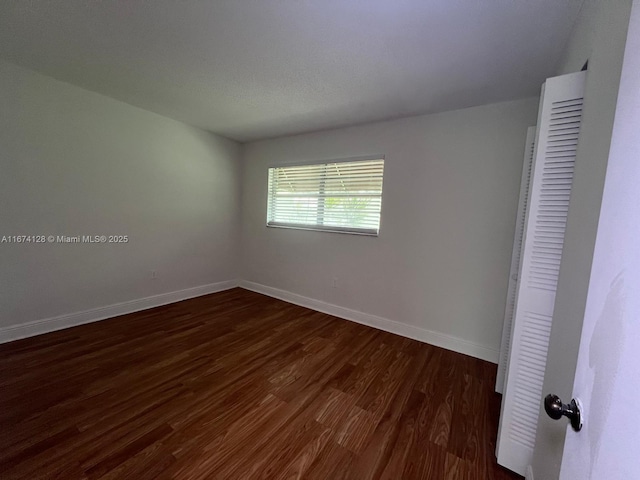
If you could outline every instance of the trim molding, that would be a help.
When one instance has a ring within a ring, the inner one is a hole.
[[[24,338],[51,332],[71,327],[102,320],[164,305],[200,296],[227,290],[238,286],[238,280],[230,280],[147,297],[73,313],[33,321],[26,323],[0,328],[0,344]]]
[[[370,314],[350,309],[307,297],[287,291],[248,281],[240,280],[239,287],[314,310],[402,336],[410,338],[460,353],[468,355],[497,364],[499,357],[498,351],[452,336]]]
[[[111,318],[230,289],[236,286],[314,310],[375,328],[485,360],[494,363],[498,362],[500,352],[456,337],[374,315],[350,309],[307,297],[287,291],[248,281],[230,280],[147,297],[59,316],[41,319],[17,325],[0,328],[0,344],[12,341]]]

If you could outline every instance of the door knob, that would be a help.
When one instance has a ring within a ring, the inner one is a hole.
[[[568,417],[572,428],[576,431],[580,431],[582,427],[582,418],[580,404],[578,400],[574,399],[573,398],[569,404],[563,404],[561,399],[556,395],[550,394],[545,397],[544,402],[545,411],[550,418],[557,420],[564,416]]]

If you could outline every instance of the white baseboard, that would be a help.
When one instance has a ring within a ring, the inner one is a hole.
[[[238,280],[230,280],[147,297],[88,310],[54,317],[37,320],[17,325],[0,328],[0,343],[5,343],[11,341],[42,334],[75,326],[102,320],[180,301],[233,288],[238,286]]]
[[[279,289],[248,281],[242,280],[238,283],[240,287],[294,304],[298,305],[382,330],[471,356],[497,364],[499,356],[498,351],[452,336],[444,334],[370,314],[342,307]]]
[[[455,337],[422,328],[324,302],[283,290],[248,281],[230,280],[152,296],[74,313],[32,321],[27,323],[0,328],[0,344],[16,340],[135,312],[233,288],[237,286],[291,303],[413,339],[495,363],[498,361],[498,351]]]

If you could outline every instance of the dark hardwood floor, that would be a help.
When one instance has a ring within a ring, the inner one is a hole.
[[[520,478],[496,465],[494,454],[500,399],[494,392],[495,365],[239,289],[228,291],[70,329],[0,345],[0,478],[5,479],[294,479],[508,479]]]

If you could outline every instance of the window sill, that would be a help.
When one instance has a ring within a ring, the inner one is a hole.
[[[338,227],[322,227],[307,225],[281,224],[267,224],[267,228],[276,228],[287,229],[302,230],[315,231],[329,233],[333,233],[348,234],[362,236],[378,237],[379,233],[378,231],[362,229],[350,229]]]

